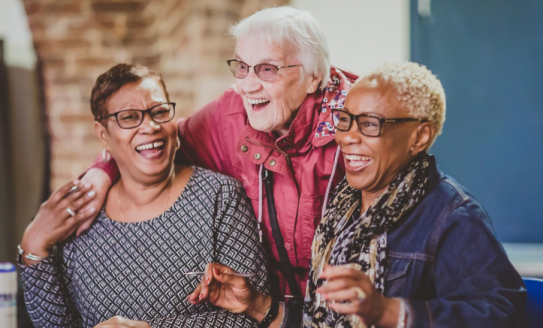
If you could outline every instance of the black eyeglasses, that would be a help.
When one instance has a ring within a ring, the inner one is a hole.
[[[342,110],[332,109],[332,116],[335,127],[341,131],[349,131],[353,121],[357,122],[359,130],[363,135],[371,137],[379,137],[383,125],[389,123],[399,123],[415,121],[421,121],[421,119],[413,118],[382,118],[366,114],[356,115],[351,114]]]
[[[278,75],[278,71],[283,68],[289,68],[303,65],[278,66],[270,64],[260,64],[253,66],[251,66],[241,61],[235,60],[228,60],[227,62],[232,73],[234,77],[241,79],[248,77],[250,67],[253,67],[254,70],[259,79],[265,82],[272,82],[276,79]]]
[[[141,125],[144,119],[145,113],[149,113],[152,120],[156,123],[165,123],[170,121],[174,118],[175,114],[175,107],[176,103],[171,102],[169,103],[164,103],[156,105],[150,108],[145,110],[131,109],[122,110],[112,114],[97,118],[96,121],[100,121],[103,119],[115,116],[117,122],[119,126],[124,129],[130,129],[135,128]]]

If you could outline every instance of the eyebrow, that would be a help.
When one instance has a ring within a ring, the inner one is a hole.
[[[357,115],[371,115],[376,117],[383,118],[382,115],[378,114],[374,112],[362,112],[361,114],[355,114]],[[349,110],[345,105],[343,108],[344,111],[347,111],[353,115],[356,115],[354,114],[352,114],[351,110]]]
[[[259,64],[270,62],[281,62],[281,60],[273,59],[268,57],[263,59],[262,59],[260,63]],[[236,60],[237,60],[241,61],[245,63],[245,62],[236,52],[235,56]]]

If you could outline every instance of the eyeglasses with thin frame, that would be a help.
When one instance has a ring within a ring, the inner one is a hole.
[[[277,78],[279,70],[285,68],[289,68],[293,67],[302,66],[301,64],[296,65],[282,66],[278,66],[270,64],[258,64],[254,66],[249,65],[241,61],[232,59],[234,60],[228,60],[227,62],[232,73],[234,77],[241,79],[245,78],[249,75],[249,71],[251,67],[253,67],[255,73],[259,79],[265,82],[273,82]]]
[[[332,114],[333,122],[336,128],[341,131],[350,131],[353,121],[356,121],[360,132],[364,135],[370,137],[379,137],[380,135],[382,126],[389,123],[401,123],[415,121],[422,121],[421,119],[413,118],[382,118],[375,116],[366,114],[354,115],[342,110],[336,109],[332,109]]]
[[[172,102],[167,103],[162,103],[145,110],[133,109],[125,109],[112,114],[97,118],[96,121],[100,121],[107,118],[114,116],[119,126],[124,129],[132,129],[140,126],[144,119],[145,114],[148,113],[153,121],[156,123],[165,123],[171,121],[175,115],[175,107],[176,103]]]

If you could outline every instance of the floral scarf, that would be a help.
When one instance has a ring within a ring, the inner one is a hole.
[[[304,327],[326,328],[331,327],[367,327],[356,315],[343,315],[331,310],[315,290],[323,284],[323,280],[317,278],[323,270],[325,264],[335,265],[349,265],[366,273],[377,290],[383,294],[387,265],[387,230],[401,218],[404,213],[415,206],[424,196],[427,182],[431,158],[426,152],[422,152],[392,181],[386,191],[376,199],[373,205],[364,213],[360,216],[361,200],[361,191],[349,186],[345,177],[334,190],[331,203],[327,206],[323,219],[316,231],[312,246],[312,257],[304,308]]]

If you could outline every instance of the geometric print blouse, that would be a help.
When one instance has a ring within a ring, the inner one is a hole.
[[[250,280],[257,289],[268,295],[268,277],[266,257],[262,246],[259,242],[254,212],[242,186],[237,180],[205,169],[194,167],[194,172],[176,202],[163,214],[151,220],[133,223],[125,223],[111,220],[105,212],[105,206],[91,227],[78,237],[73,236],[61,243],[49,257],[38,264],[30,266],[20,265],[26,306],[35,327],[92,327],[117,315],[134,320],[147,321],[153,328],[188,327],[255,327],[256,321],[243,314],[234,314],[207,304],[195,306],[189,303],[186,298],[197,286],[202,277],[187,277],[182,273],[192,271],[203,271],[207,263],[214,262],[224,264],[241,273],[256,273]]]

